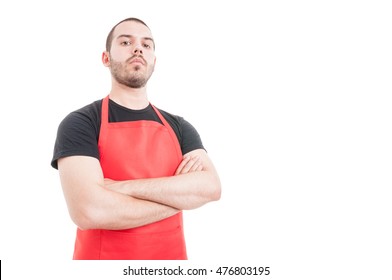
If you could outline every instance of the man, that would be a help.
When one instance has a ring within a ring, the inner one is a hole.
[[[69,114],[61,123],[59,127],[52,162],[53,168],[58,168],[62,187],[71,218],[78,225],[73,259],[187,259],[183,229],[182,210],[194,209],[220,198],[221,187],[217,173],[203,146],[197,131],[182,118],[157,109],[148,102],[146,85],[154,70],[156,60],[154,41],[150,30],[144,22],[136,18],[128,18],[115,25],[107,37],[106,50],[102,55],[102,63],[111,70],[112,86],[108,96]]]

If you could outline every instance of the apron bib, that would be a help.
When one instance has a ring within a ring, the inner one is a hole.
[[[109,95],[102,101],[101,125],[98,146],[100,154],[100,163],[105,177],[114,180],[126,180],[172,176],[182,159],[182,154],[178,140],[173,130],[157,109],[153,105],[153,108],[164,125],[154,121],[143,120],[139,121],[109,123]],[[164,260],[187,259],[183,228],[182,211],[177,214],[157,222],[134,228],[122,230],[83,230],[77,229],[77,235],[75,244],[74,259],[139,260]]]

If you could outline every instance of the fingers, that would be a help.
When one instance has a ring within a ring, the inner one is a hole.
[[[177,169],[175,175],[184,174],[197,171],[201,171],[203,168],[202,163],[199,157],[197,156],[194,157],[188,156],[184,158]]]
[[[201,168],[202,169],[201,161],[199,157],[189,157],[186,161],[186,163],[183,167],[180,174],[183,174],[192,172],[197,171]]]

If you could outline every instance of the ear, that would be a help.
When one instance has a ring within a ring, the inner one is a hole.
[[[104,66],[109,67],[110,65],[110,56],[109,52],[105,51],[102,54],[102,64],[103,62]]]

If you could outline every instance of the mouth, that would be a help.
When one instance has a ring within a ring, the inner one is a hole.
[[[130,64],[139,64],[144,65],[146,64],[145,60],[141,57],[132,57],[129,61]]]

